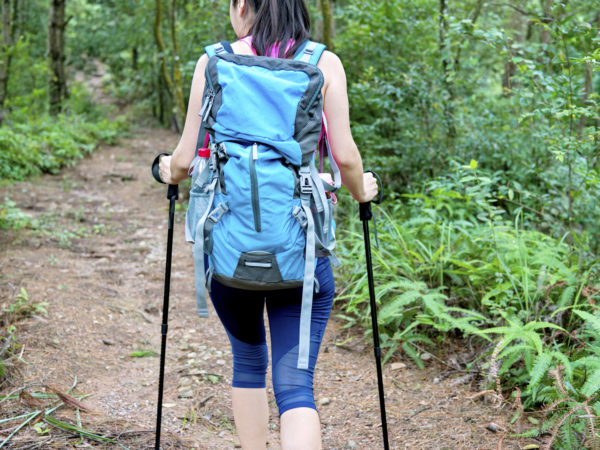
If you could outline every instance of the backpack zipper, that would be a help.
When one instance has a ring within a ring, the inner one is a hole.
[[[215,95],[214,91],[210,88],[209,89],[205,101],[199,113],[202,119],[202,122],[206,121],[208,115],[206,114],[212,107]]]
[[[249,164],[251,187],[251,199],[254,221],[255,230],[258,232],[261,232],[261,223],[260,208],[258,186],[257,175],[256,171],[255,162],[258,158],[258,151],[257,144],[253,143],[249,157]]]
[[[205,77],[209,85],[208,92],[199,114],[202,118],[202,122],[206,121],[206,114],[212,107],[213,102],[215,97],[214,86],[210,74],[208,70],[205,71]]]

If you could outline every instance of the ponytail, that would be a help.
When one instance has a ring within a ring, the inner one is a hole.
[[[310,35],[310,16],[304,0],[246,0],[249,5],[255,12],[255,19],[250,31],[253,46],[259,55],[266,55],[273,46],[279,44],[279,58],[287,58],[293,56]],[[286,51],[287,43],[291,40],[295,43]],[[235,6],[238,0],[233,0]]]

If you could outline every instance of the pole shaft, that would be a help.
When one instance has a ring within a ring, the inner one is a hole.
[[[161,333],[161,347],[160,362],[159,385],[157,413],[156,435],[155,446],[155,450],[159,450],[160,446],[161,425],[164,379],[166,349],[168,326],[168,319],[169,299],[170,285],[173,236],[174,214],[177,195],[171,195],[169,198],[170,202],[169,209],[168,233],[166,257],[165,280],[164,288],[163,305]]]
[[[361,219],[363,223],[363,230],[365,247],[370,303],[371,316],[374,345],[374,349],[377,371],[378,385],[380,406],[384,447],[385,450],[389,449],[385,402],[383,381],[381,359],[381,354],[378,329],[377,312],[376,306],[373,273],[370,239],[368,221],[371,217],[370,205],[366,204],[361,204]]]

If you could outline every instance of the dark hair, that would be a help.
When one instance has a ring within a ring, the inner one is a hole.
[[[310,16],[304,0],[246,0],[249,7],[255,11],[255,19],[250,31],[252,38],[252,43],[258,55],[266,55],[270,47],[280,43],[279,58],[286,58],[294,55],[297,50],[308,38],[310,34]],[[291,38],[295,41],[294,45],[286,52],[287,43]],[[233,0],[233,6],[237,6],[238,0]]]

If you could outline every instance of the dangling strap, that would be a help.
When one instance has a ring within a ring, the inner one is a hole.
[[[310,346],[310,334],[313,296],[315,264],[315,243],[314,220],[311,211],[312,183],[310,169],[304,165],[299,171],[300,177],[301,203],[306,221],[306,239],[304,280],[303,285],[299,332],[298,369],[308,369]]]
[[[324,113],[322,118],[323,128],[323,135],[324,151],[319,158],[321,163],[322,159],[326,156],[329,158],[330,166],[333,173],[334,184],[333,187],[334,189],[329,192],[335,192],[341,187],[342,183],[341,173],[337,164],[335,158],[332,153],[328,137],[328,127],[326,117]]]
[[[322,54],[326,47],[324,44],[319,43],[309,40],[301,51],[299,50],[296,54],[294,58],[296,60],[302,61],[313,65],[317,64]]]

